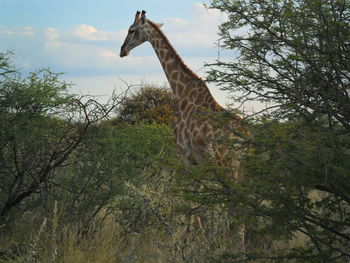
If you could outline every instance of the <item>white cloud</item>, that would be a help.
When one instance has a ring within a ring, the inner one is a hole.
[[[27,27],[21,27],[20,29],[16,30],[12,30],[0,27],[0,36],[1,34],[6,35],[11,35],[16,36],[14,35],[25,36],[33,36],[35,33],[34,29],[31,27],[25,26]]]
[[[99,31],[95,28],[94,27],[89,25],[82,24],[75,27],[72,32],[72,35],[77,37],[83,39],[90,41],[105,41],[109,39],[111,33]]]
[[[226,20],[226,15],[217,10],[205,8],[202,4],[198,3],[192,6],[193,20],[186,20],[178,18],[171,17],[167,19],[165,25],[169,30],[168,36],[171,41],[173,41],[174,45],[185,49],[192,49],[205,48],[209,49],[215,46],[215,44],[218,38],[217,34],[219,25]]]
[[[71,42],[82,44],[98,45],[104,43],[111,44],[111,43],[121,39],[121,35],[122,35],[120,31],[114,32],[101,31],[90,25],[82,24],[75,26],[71,29],[66,31],[60,30],[50,27],[45,29],[45,33],[46,39],[50,41]]]
[[[45,38],[49,41],[54,41],[59,39],[60,38],[60,34],[58,30],[54,28],[50,27],[49,27],[45,29]]]

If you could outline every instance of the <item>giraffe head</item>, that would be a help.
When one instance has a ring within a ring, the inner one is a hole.
[[[147,22],[146,15],[146,11],[142,10],[141,14],[138,10],[135,15],[135,19],[132,25],[129,27],[128,34],[125,39],[120,51],[120,57],[123,57],[128,55],[131,50],[138,46],[142,44],[149,39],[149,26]],[[160,27],[163,25],[161,24],[155,24]]]
[[[132,49],[140,45],[146,41],[147,39],[147,35],[145,31],[145,26],[146,18],[145,14],[147,13],[143,10],[141,15],[139,11],[136,12],[135,19],[132,25],[129,27],[128,34],[121,48],[120,53],[120,57],[122,57],[127,56]]]

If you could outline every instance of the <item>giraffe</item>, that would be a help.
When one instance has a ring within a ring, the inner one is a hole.
[[[230,120],[227,127],[217,127],[206,112],[223,112],[226,110],[219,105],[210,92],[205,82],[192,71],[186,65],[172,46],[169,41],[160,28],[163,24],[158,24],[146,19],[146,11],[138,12],[137,10],[133,24],[129,28],[128,33],[120,51],[120,57],[124,57],[128,55],[131,50],[147,41],[150,42],[161,64],[169,83],[173,93],[177,100],[178,119],[174,131],[178,151],[182,158],[185,166],[192,166],[199,162],[210,158],[216,161],[221,166],[227,165],[225,159],[230,151],[223,145],[214,141],[219,137],[226,136],[239,138],[231,133],[232,129],[238,134],[246,130],[241,119],[237,114]],[[233,177],[240,180],[239,165],[239,158],[235,158],[234,164],[230,164],[236,167]],[[197,227],[201,227],[201,223],[199,217],[195,218]],[[244,244],[244,235],[243,233],[240,242]]]

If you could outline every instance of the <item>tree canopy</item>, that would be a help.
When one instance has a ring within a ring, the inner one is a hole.
[[[263,101],[269,105],[261,114],[254,115],[251,119],[252,136],[250,140],[252,150],[245,158],[242,164],[245,170],[245,179],[238,185],[233,185],[231,190],[223,190],[218,201],[231,200],[236,206],[238,217],[260,235],[260,245],[252,245],[244,260],[253,260],[283,262],[293,259],[299,262],[346,262],[349,258],[350,235],[349,231],[350,221],[350,161],[350,125],[349,71],[350,41],[350,2],[341,0],[311,1],[270,0],[262,1],[247,0],[239,1],[213,0],[211,7],[218,9],[227,14],[227,21],[220,26],[220,46],[224,49],[232,50],[232,59],[211,64],[208,79],[229,90],[238,102]],[[285,242],[302,237],[303,242],[293,246],[285,246],[280,251],[266,248],[270,242],[270,248],[276,245],[277,240]]]
[[[176,108],[175,106],[176,100],[171,91],[171,90],[165,88],[152,86],[150,85],[145,85],[131,95],[125,98],[122,102],[117,109],[117,122],[126,122],[130,124],[134,124],[138,122],[153,123],[163,124],[170,125],[174,124],[176,117]]]
[[[67,160],[82,142],[91,126],[106,117],[113,107],[104,106],[89,98],[83,99],[68,93],[69,84],[59,79],[60,74],[54,73],[47,69],[43,69],[36,72],[30,73],[28,77],[23,77],[20,72],[11,65],[10,54],[0,52],[0,64],[1,68],[0,83],[0,192],[0,216],[5,220],[11,210],[33,195],[42,191],[56,175],[54,171],[58,168],[66,165]]]
[[[229,90],[237,91],[237,100],[241,102],[245,100],[258,100],[270,102],[279,114],[287,114],[292,113],[310,123],[323,116],[329,119],[329,124],[338,123],[348,130],[350,119],[349,115],[350,109],[349,86],[350,66],[348,62],[350,57],[350,19],[349,15],[350,3],[344,0],[310,1],[273,0],[265,1],[230,1],[212,0],[212,7],[228,14],[228,20],[220,26],[221,47],[235,51],[232,61],[220,61],[212,66],[219,66],[210,72],[209,78]]]

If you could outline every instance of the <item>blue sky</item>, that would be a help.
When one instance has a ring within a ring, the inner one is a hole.
[[[48,67],[55,72],[64,72],[63,79],[74,84],[72,92],[86,94],[108,96],[112,93],[113,89],[123,89],[124,83],[134,84],[147,83],[161,85],[167,84],[165,76],[152,48],[148,43],[134,49],[128,57],[121,59],[119,55],[119,50],[137,10],[146,10],[148,18],[153,21],[164,23],[163,30],[175,48],[188,66],[201,77],[205,77],[204,63],[216,61],[218,52],[216,43],[218,39],[217,26],[225,20],[225,15],[216,10],[209,10],[203,7],[203,3],[209,4],[210,0],[0,0],[0,51],[13,50],[15,54],[15,64],[26,72],[33,71],[40,68]],[[210,86],[211,91],[220,103],[225,105],[228,94],[221,91],[216,86]]]

